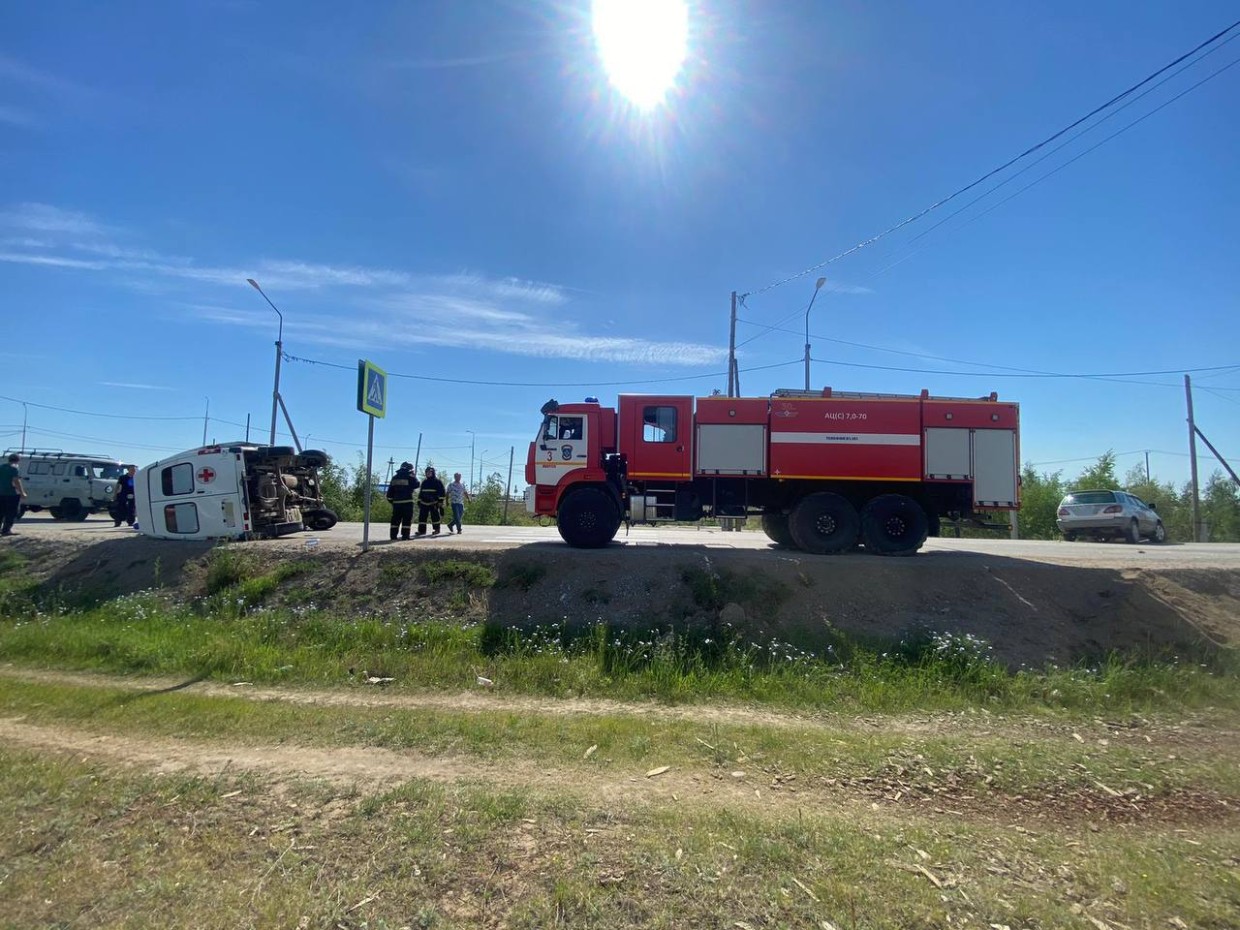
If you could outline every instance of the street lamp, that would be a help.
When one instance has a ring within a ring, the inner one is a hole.
[[[810,391],[810,353],[809,330],[809,315],[817,295],[820,290],[826,282],[826,277],[819,277],[816,282],[815,289],[805,313],[805,345],[804,349],[805,385],[805,390]]]
[[[259,292],[279,317],[279,324],[278,337],[275,344],[276,348],[275,376],[273,394],[269,445],[274,446],[276,441],[276,428],[278,407],[280,399],[280,393],[279,389],[282,355],[282,329],[283,321],[282,314],[254,279],[245,279],[253,288]]]
[[[476,439],[476,433],[472,430],[466,429],[465,431],[471,435],[471,453],[469,474],[471,484],[473,482],[474,462],[474,454]]]

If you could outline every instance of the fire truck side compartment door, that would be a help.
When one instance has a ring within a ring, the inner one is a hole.
[[[697,428],[697,473],[707,475],[762,475],[766,473],[766,426],[762,424],[699,424]]]
[[[925,432],[925,472],[928,479],[962,479],[970,477],[972,473],[970,457],[970,430],[958,428],[927,428]]]
[[[989,429],[973,430],[974,506],[1014,507],[1017,503],[1017,481],[1016,434],[1014,430]]]

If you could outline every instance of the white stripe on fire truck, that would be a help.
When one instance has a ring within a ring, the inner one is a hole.
[[[917,434],[877,434],[813,433],[773,432],[770,439],[771,443],[788,444],[838,444],[861,445],[906,446],[919,446],[922,438]]]

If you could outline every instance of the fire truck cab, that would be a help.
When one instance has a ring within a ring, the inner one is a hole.
[[[138,530],[148,536],[171,539],[238,539],[275,537],[308,529],[323,531],[335,526],[337,516],[323,504],[318,472],[329,461],[325,453],[309,450],[299,453],[291,447],[276,447],[237,442],[200,447],[153,463],[140,470],[135,477],[135,504]]]
[[[994,396],[970,398],[834,392],[829,388],[819,391],[782,390],[759,398],[621,395],[616,409],[601,406],[594,397],[577,404],[545,403],[542,423],[527,457],[527,510],[555,518],[562,537],[574,547],[606,546],[623,522],[647,523],[761,515],[763,528],[775,543],[817,553],[843,552],[860,545],[875,553],[896,555],[916,553],[928,535],[937,535],[941,519],[969,519],[977,510],[1011,510],[1019,508],[1019,408]]]

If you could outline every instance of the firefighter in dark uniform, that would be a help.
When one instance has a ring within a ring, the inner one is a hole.
[[[417,536],[426,536],[426,526],[429,515],[433,528],[433,535],[440,535],[443,508],[446,492],[444,484],[437,476],[433,467],[428,466],[418,494],[419,512]]]
[[[136,465],[127,465],[125,474],[118,480],[114,500],[110,509],[110,514],[114,521],[114,526],[119,527],[123,520],[127,525],[133,526],[136,518],[134,480],[135,482]]]
[[[415,476],[412,463],[402,462],[399,468],[390,481],[385,496],[392,506],[390,529],[390,539],[394,541],[400,536],[406,540],[410,539],[415,493],[420,484]]]

